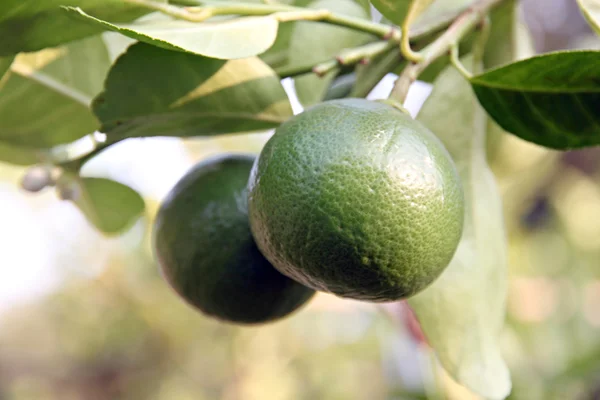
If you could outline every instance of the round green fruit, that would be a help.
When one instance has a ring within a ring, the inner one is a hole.
[[[343,297],[380,302],[397,300],[417,293],[433,282],[449,263],[459,243],[463,226],[464,200],[461,184],[453,162],[440,141],[424,126],[405,113],[387,104],[359,99],[344,99],[324,102],[294,117],[279,127],[265,146],[253,168],[249,182],[249,213],[252,232],[261,252],[281,272],[307,286]]]
[[[175,186],[162,204],[156,219],[153,235],[153,247],[164,277],[181,297],[203,312],[221,320],[239,323],[262,323],[278,319],[289,314],[307,302],[313,296],[314,291],[282,275],[262,256],[251,235],[247,212],[247,193],[246,186],[254,157],[243,155],[226,155],[200,163],[187,173]]]

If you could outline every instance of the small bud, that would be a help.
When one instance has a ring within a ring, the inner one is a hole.
[[[21,180],[21,187],[26,191],[34,193],[39,192],[45,188],[54,184],[50,168],[43,166],[34,166],[28,170]]]

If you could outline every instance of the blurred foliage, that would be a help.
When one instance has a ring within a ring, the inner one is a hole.
[[[151,256],[149,223],[161,199],[146,197],[148,219],[141,221],[124,237],[101,242],[93,231],[72,230],[71,221],[50,221],[58,226],[48,234],[67,244],[54,252],[64,279],[57,289],[30,302],[3,309],[0,315],[0,400],[189,400],[359,400],[476,399],[441,372],[426,345],[422,344],[403,303],[382,307],[320,295],[293,316],[275,324],[242,328],[213,321],[184,304],[163,281]],[[501,339],[513,380],[512,400],[600,400],[600,148],[563,153],[555,152],[500,133],[491,136],[488,155],[502,193],[509,240],[510,286],[507,323]],[[269,135],[263,134],[185,141],[190,162],[224,151],[258,152]],[[25,169],[0,163],[0,180],[14,188]],[[29,208],[43,208],[58,200],[51,191],[41,196],[22,198]],[[571,37],[572,47],[598,47],[586,32],[578,39]],[[10,269],[20,265],[3,265],[10,280]],[[0,184],[1,192],[9,186]]]

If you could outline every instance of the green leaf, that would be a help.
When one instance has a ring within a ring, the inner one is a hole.
[[[592,28],[600,35],[600,3],[596,0],[577,0],[579,6],[584,16]]]
[[[449,15],[453,15],[460,11],[464,10],[472,4],[474,0],[435,0],[432,2],[427,0],[427,3],[430,3],[414,21],[414,27],[422,29],[426,26],[436,25],[440,20],[445,18]]]
[[[504,321],[507,284],[506,276],[507,260],[501,201],[496,184],[485,158],[484,144],[487,121],[485,114],[477,104],[468,84],[454,68],[448,67],[436,80],[431,95],[426,101],[417,118],[432,130],[446,146],[456,164],[465,192],[465,224],[462,238],[456,253],[449,266],[431,286],[407,301],[415,312],[426,336],[442,365],[456,381],[487,399],[504,399],[509,393],[511,388],[509,373],[499,349],[498,336]]]
[[[408,23],[416,27],[423,27],[427,25],[436,24],[440,19],[464,9],[471,4],[474,0],[414,0],[372,0],[372,4],[381,12],[383,16],[396,25],[402,25],[407,15],[412,20]],[[408,11],[413,10],[410,16]]]
[[[77,178],[73,201],[86,217],[97,229],[106,234],[111,235],[120,233],[131,227],[143,214],[145,207],[145,203],[139,193],[129,187],[117,182],[108,179],[100,178]]]
[[[369,41],[372,36],[346,28],[333,26],[328,24],[313,22],[298,22],[295,27],[290,45],[289,61],[291,65],[313,65],[333,58],[343,49],[359,46]],[[322,100],[329,86],[337,74],[336,70],[322,77],[312,74],[306,74],[295,79],[295,88],[300,102],[306,107]],[[309,5],[309,8],[320,9],[326,9],[340,14],[363,18],[369,18],[363,7],[351,0],[317,0]]]
[[[221,60],[193,55],[188,53],[167,50],[143,43],[137,43],[129,48],[127,52],[117,60],[107,78],[104,92],[95,101],[93,109],[102,124],[102,131],[114,139],[150,136],[175,136],[188,137],[257,131],[274,128],[292,115],[291,106],[277,76],[266,64],[256,57],[239,60]]]
[[[413,25],[413,24],[418,18],[422,16],[425,11],[430,7],[434,0],[412,0],[408,9],[406,15],[402,24],[406,24],[409,26]]]
[[[105,30],[118,32],[131,38],[170,50],[183,51],[208,57],[222,59],[233,59],[249,57],[263,53],[273,45],[277,36],[278,22],[275,18],[268,16],[235,18],[216,22],[195,23],[182,20],[175,20],[168,17],[128,24],[113,24],[87,14],[79,8],[68,7],[65,11],[76,19],[82,20]]]
[[[572,51],[546,54],[516,62],[484,73],[471,79],[471,84],[481,104],[492,117],[503,129],[524,139],[548,147],[558,149],[578,148],[600,144],[600,52],[592,51]]]
[[[279,26],[276,39],[272,46],[264,53],[260,54],[260,58],[266,63],[273,68],[281,66],[287,65],[289,61],[289,52],[290,44],[296,22],[287,22],[283,23],[280,23]]]
[[[36,51],[48,47],[53,47],[74,40],[93,35],[102,31],[99,27],[73,20],[60,8],[62,5],[83,7],[88,11],[102,19],[113,22],[127,22],[147,13],[147,11],[133,6],[124,4],[122,0],[43,0],[35,1],[13,0],[1,0],[0,5],[0,56],[10,55],[22,52]],[[162,3],[167,0],[157,0]]]
[[[92,37],[55,49],[28,54],[19,55],[12,65],[11,69],[0,82],[0,160],[23,165],[44,161],[46,150],[54,146],[71,142],[97,130],[98,122],[89,107],[93,97],[101,90],[103,80],[110,66],[110,60],[102,39],[98,37]]]
[[[376,9],[387,19],[391,22],[397,25],[401,25],[405,18],[408,12],[411,2],[411,0],[371,0],[371,2]]]

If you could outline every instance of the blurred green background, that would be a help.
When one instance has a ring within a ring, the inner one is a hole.
[[[146,196],[149,219],[140,222],[121,238],[106,238],[97,233],[70,203],[59,201],[51,190],[35,196],[19,192],[18,182],[25,170],[0,163],[0,239],[4,244],[0,259],[4,274],[0,287],[0,399],[103,400],[108,399],[193,400],[382,399],[476,399],[452,382],[437,365],[429,348],[418,340],[409,310],[401,303],[381,307],[320,294],[310,304],[288,319],[271,325],[241,328],[212,321],[185,305],[161,279],[149,246],[149,224],[161,199],[186,169],[198,160],[225,151],[258,152],[269,135],[263,134],[181,142],[174,139],[129,140],[89,163],[83,172],[92,175],[109,177],[132,186]],[[511,369],[514,388],[510,399],[600,399],[600,149],[563,153],[550,151],[508,136],[490,138],[489,157],[503,196],[509,237],[510,285],[507,322],[502,338],[503,350]],[[600,47],[597,39],[592,39],[571,1],[524,1],[525,12],[540,51],[571,47]]]

